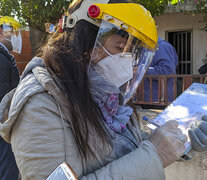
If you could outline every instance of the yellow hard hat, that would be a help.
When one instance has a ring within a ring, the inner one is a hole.
[[[100,27],[100,20],[104,20],[126,31],[143,42],[147,48],[154,50],[158,47],[157,43],[158,39],[157,31],[155,23],[149,11],[146,10],[143,6],[133,3],[112,3],[108,4],[109,0],[84,0],[79,8],[69,15],[65,23],[67,28],[73,28],[77,21],[83,19],[91,23]],[[85,11],[88,10],[88,13]]]
[[[115,3],[117,4],[95,4],[90,7],[89,8],[88,14],[91,18],[96,19],[102,19],[109,22],[126,31],[141,40],[146,44],[148,45],[150,49],[155,49],[157,46],[157,42],[158,38],[156,26],[154,20],[151,15],[149,11],[146,10],[143,6],[133,3],[124,4],[120,3]],[[96,15],[96,18],[94,15],[94,11],[98,11]],[[91,17],[90,12],[92,12],[92,16]]]
[[[12,26],[14,29],[14,30],[18,30],[21,26],[20,23],[17,22],[14,18],[7,16],[0,16],[0,25],[5,24]]]
[[[11,49],[7,47],[10,50],[12,50],[18,53],[21,53],[22,45],[22,38],[20,29],[21,25],[15,19],[11,17],[5,16],[1,17],[0,15],[0,42],[6,46],[5,44],[11,44]]]

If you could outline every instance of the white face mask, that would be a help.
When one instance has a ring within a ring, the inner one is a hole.
[[[126,53],[123,58],[122,56],[121,58],[121,53],[113,55],[110,55],[97,63],[97,67],[96,70],[106,78],[104,79],[106,79],[117,87],[119,88],[122,85],[131,79],[132,79],[133,75],[132,58],[130,54],[126,56]]]
[[[20,54],[21,53],[22,43],[22,37],[20,33],[16,36],[17,35],[13,35],[11,38],[11,41],[13,49],[13,51],[14,51]]]

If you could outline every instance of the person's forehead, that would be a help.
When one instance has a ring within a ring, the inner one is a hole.
[[[111,41],[116,42],[120,42],[124,40],[125,39],[121,36],[117,34],[112,34],[114,35],[110,35],[112,36],[108,39]]]
[[[118,34],[114,34],[110,36],[114,37],[112,38],[116,38],[123,39],[123,37]]]

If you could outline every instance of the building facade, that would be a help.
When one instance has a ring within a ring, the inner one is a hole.
[[[195,8],[194,4],[196,4],[194,0],[189,0],[180,2],[176,5],[177,6],[173,5],[167,7],[163,15],[155,18],[158,30],[158,36],[168,41],[175,47],[178,54],[179,60],[179,65],[177,71],[178,74],[194,75],[199,74],[198,69],[203,65],[207,63],[207,32],[201,29],[205,28],[205,23],[203,20],[203,16],[192,13]],[[207,180],[207,152],[202,153],[196,153],[192,160],[186,162],[180,161],[177,162],[165,169],[166,175],[166,180]]]
[[[205,27],[205,23],[202,15],[198,15],[192,12],[195,8],[195,0],[186,0],[188,1],[180,2],[176,5],[171,5],[167,7],[163,15],[156,17],[155,18],[158,30],[158,36],[168,41],[176,48],[178,55],[179,59],[179,63],[177,71],[178,74],[199,74],[198,69],[207,62],[207,33],[205,30],[201,30]]]

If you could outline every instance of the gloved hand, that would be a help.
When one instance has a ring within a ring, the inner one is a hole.
[[[180,156],[182,156],[185,151],[185,147],[184,144],[187,140],[187,136],[183,134],[182,135],[182,130],[178,128],[178,122],[174,120],[173,120],[166,122],[164,125],[156,129],[155,131],[149,139],[155,147],[163,162],[163,166],[164,168],[170,165],[180,158]]]
[[[201,117],[201,120],[198,120],[195,122],[195,126],[194,124],[192,125],[190,130],[188,131],[189,137],[191,141],[191,146],[192,144],[193,149],[200,152],[207,151],[207,116],[205,115]]]

